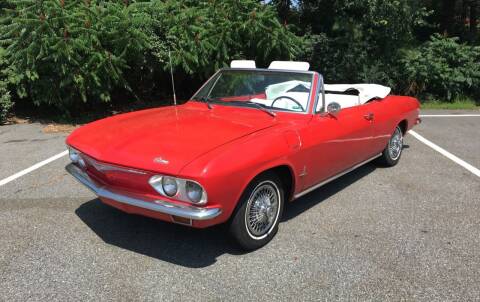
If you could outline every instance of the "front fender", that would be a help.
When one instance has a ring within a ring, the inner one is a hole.
[[[299,151],[301,143],[297,144],[298,148],[291,142],[292,138],[285,137],[285,129],[279,128],[258,132],[216,149],[198,158],[183,168],[180,173],[183,177],[197,180],[206,189],[208,196],[208,204],[217,204],[222,206],[222,222],[228,220],[236,206],[242,194],[248,185],[256,176],[269,169],[280,166],[287,166],[294,175],[294,187],[298,180],[297,173],[299,169],[292,160],[292,156]]]

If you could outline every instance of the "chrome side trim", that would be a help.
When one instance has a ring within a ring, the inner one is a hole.
[[[332,181],[339,178],[365,164],[381,156],[382,155],[381,153],[377,155],[352,167],[321,182],[299,193],[294,196],[294,200],[295,199],[299,198],[307,194]]]
[[[74,164],[70,163],[65,168],[68,172],[89,189],[94,192],[97,196],[110,199],[121,203],[146,209],[165,214],[177,216],[194,220],[208,220],[216,217],[222,213],[221,208],[204,208],[184,205],[180,205],[160,200],[155,200],[151,202],[143,200],[110,190],[103,186],[98,186],[95,182],[90,179],[90,177]]]

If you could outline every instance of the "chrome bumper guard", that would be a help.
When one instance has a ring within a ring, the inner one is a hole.
[[[103,186],[98,186],[95,182],[91,180],[89,176],[74,164],[70,163],[64,168],[81,183],[94,192],[97,196],[113,200],[125,204],[146,209],[165,214],[195,220],[208,220],[216,217],[221,214],[221,208],[202,208],[193,206],[179,205],[160,200],[148,201],[143,200],[118,193]]]

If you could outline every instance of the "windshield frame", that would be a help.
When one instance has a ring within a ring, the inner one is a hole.
[[[296,111],[284,110],[276,108],[264,107],[272,111],[279,112],[299,114],[311,114],[312,94],[315,94],[314,105],[318,102],[319,91],[323,85],[323,77],[315,71],[308,71],[286,70],[273,69],[259,68],[221,68],[208,79],[193,95],[189,100],[197,101],[201,101],[197,98],[197,94],[207,85],[212,81],[215,81],[210,89],[208,95],[211,91],[220,77],[221,76],[217,76],[222,72],[227,71],[241,71],[264,72],[274,72],[303,74],[307,74],[311,75],[311,86],[308,98],[308,102],[305,111],[300,112]],[[225,101],[226,102],[216,102],[214,103],[220,105],[256,108],[251,106],[243,106]],[[317,84],[315,84],[315,75],[318,75],[319,78]]]

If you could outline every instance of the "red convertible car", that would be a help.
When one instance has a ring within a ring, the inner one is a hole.
[[[388,87],[369,84],[325,85],[321,74],[309,70],[309,63],[276,61],[267,69],[257,69],[253,61],[234,61],[231,68],[221,69],[208,80],[189,101],[181,105],[158,108],[118,115],[94,122],[75,130],[67,139],[71,162],[66,170],[97,195],[101,201],[120,210],[197,228],[226,223],[231,234],[242,247],[248,250],[259,248],[269,242],[276,234],[285,204],[298,198],[374,159],[388,166],[394,166],[400,159],[404,136],[410,128],[419,123],[419,103],[415,98],[391,95]]]

